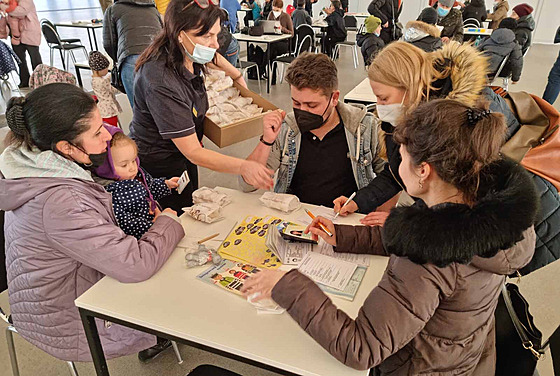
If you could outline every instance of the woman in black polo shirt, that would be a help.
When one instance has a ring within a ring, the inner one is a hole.
[[[203,123],[208,107],[208,102],[203,75],[206,66],[224,71],[234,80],[245,86],[241,73],[222,56],[214,52],[219,47],[217,39],[223,14],[218,5],[218,0],[175,0],[170,3],[165,15],[164,28],[138,60],[134,91],[134,111],[131,126],[131,135],[138,145],[140,159],[144,168],[152,175],[170,177],[179,176],[187,169],[191,181],[181,194],[174,193],[160,200],[162,206],[171,208],[179,212],[183,207],[192,205],[192,192],[198,188],[198,165],[217,171],[241,175],[251,184],[258,188],[268,189],[272,187],[272,172],[259,163],[223,155],[202,147]]]

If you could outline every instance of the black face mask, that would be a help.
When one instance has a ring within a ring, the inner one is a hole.
[[[92,163],[88,164],[78,163],[81,165],[86,169],[94,169],[99,167],[104,164],[107,159],[108,152],[106,151],[103,152],[98,154],[92,154],[88,153],[81,147],[72,143],[70,144],[72,145],[81,151],[88,156],[91,162]]]
[[[319,128],[325,124],[328,119],[323,119],[323,117],[328,109],[329,109],[329,105],[332,98],[332,94],[330,95],[327,106],[322,115],[318,115],[313,113],[295,108],[293,109],[296,122],[299,129],[301,133],[308,132]]]

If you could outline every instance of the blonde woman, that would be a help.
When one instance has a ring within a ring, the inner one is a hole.
[[[368,75],[372,89],[377,97],[377,114],[382,123],[381,128],[383,132],[385,149],[388,162],[384,170],[366,187],[359,190],[354,200],[341,209],[342,205],[346,202],[346,197],[339,197],[334,202],[334,210],[343,215],[357,211],[370,214],[362,220],[363,224],[374,226],[383,225],[388,213],[373,211],[405,189],[398,172],[401,159],[397,144],[393,140],[392,136],[396,123],[401,117],[415,109],[420,103],[439,98],[451,98],[471,106],[483,95],[491,99],[490,107],[493,111],[505,113],[509,129],[511,120],[511,114],[503,100],[494,98],[494,92],[485,89],[486,81],[487,59],[471,46],[452,43],[437,51],[428,53],[406,42],[395,42],[383,49],[373,61],[368,70]]]

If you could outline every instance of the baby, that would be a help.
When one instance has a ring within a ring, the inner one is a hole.
[[[13,11],[18,5],[18,0],[0,0],[0,9],[2,16],[0,19],[0,39],[6,39],[8,35],[8,26],[11,36],[11,41],[12,45],[19,45],[21,42],[21,29],[23,25],[21,25],[21,19],[17,17],[10,16],[9,13]]]
[[[112,200],[113,210],[119,226],[126,234],[140,239],[161,213],[156,201],[165,196],[171,194],[171,189],[177,188],[179,178],[175,177],[168,180],[161,178],[155,179],[139,166],[139,160],[137,154],[137,147],[134,141],[128,137],[118,128],[109,126],[104,127],[113,135],[112,140],[108,142],[107,159],[104,164],[93,171],[100,179],[95,180],[104,186],[107,191],[112,194]]]
[[[92,88],[98,100],[98,107],[102,117],[105,122],[116,127],[118,124],[118,115],[122,110],[115,96],[119,91],[111,85],[110,77],[108,74],[108,70],[110,63],[108,59],[101,53],[97,51],[92,51],[89,55],[89,65],[92,71]]]

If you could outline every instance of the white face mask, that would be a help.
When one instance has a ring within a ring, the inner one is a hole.
[[[280,16],[282,12],[280,11],[273,11],[274,17],[277,18]]]
[[[394,126],[396,126],[397,121],[401,116],[403,112],[403,103],[393,103],[395,104],[383,105],[376,105],[378,117],[381,121],[389,123]]]

